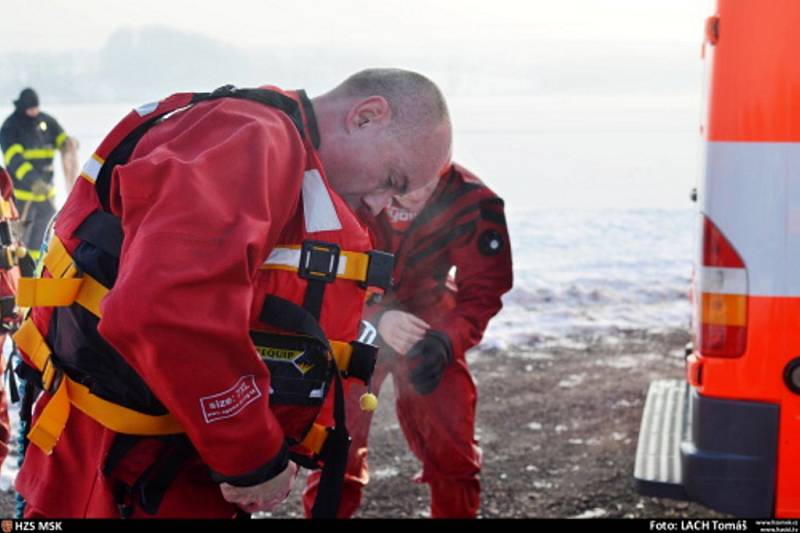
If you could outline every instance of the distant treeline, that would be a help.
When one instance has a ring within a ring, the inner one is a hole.
[[[39,54],[19,52],[0,54],[0,99],[7,101],[14,98],[23,86],[32,86],[38,89],[46,103],[125,102],[149,101],[177,91],[206,90],[228,83],[244,86],[272,83],[287,88],[305,87],[312,94],[326,90],[352,72],[371,66],[395,66],[420,70],[436,80],[450,96],[524,95],[561,93],[616,94],[621,86],[632,92],[661,93],[696,89],[691,61],[674,61],[675,53],[660,45],[646,47],[623,44],[588,49],[580,42],[551,46],[546,42],[531,42],[529,47],[505,47],[467,49],[459,43],[433,50],[414,46],[414,38],[406,38],[395,46],[369,49],[348,45],[345,40],[323,47],[316,46],[300,47],[288,45],[260,50],[244,50],[201,35],[182,32],[161,26],[137,29],[123,29],[113,33],[99,50]]]

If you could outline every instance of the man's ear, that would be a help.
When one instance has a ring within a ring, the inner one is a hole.
[[[350,131],[377,126],[382,126],[388,124],[392,117],[391,109],[386,99],[380,96],[371,96],[357,102],[350,110],[347,116],[347,129]]]

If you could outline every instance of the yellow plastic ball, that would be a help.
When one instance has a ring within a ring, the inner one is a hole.
[[[18,259],[22,259],[24,257],[28,254],[28,250],[23,246],[18,246],[16,249],[16,255]]]
[[[376,410],[378,406],[378,398],[374,394],[370,393],[364,393],[360,398],[360,407],[362,411],[368,412],[372,412]]]

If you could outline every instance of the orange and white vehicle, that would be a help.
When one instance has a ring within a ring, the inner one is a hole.
[[[702,129],[705,147],[705,163],[698,190],[699,223],[693,294],[693,349],[688,356],[686,381],[658,381],[651,384],[643,416],[634,472],[638,489],[643,494],[692,500],[714,509],[740,516],[800,517],[800,0],[717,0],[717,12],[707,20],[703,54],[706,65],[706,95]]]

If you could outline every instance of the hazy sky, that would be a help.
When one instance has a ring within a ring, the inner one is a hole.
[[[17,52],[48,54],[100,50],[116,30],[157,25],[207,37],[249,53],[283,59],[296,77],[275,78],[269,71],[251,83],[276,83],[289,87],[305,86],[313,96],[356,69],[371,66],[400,66],[430,73],[450,97],[456,130],[456,156],[483,176],[491,178],[501,193],[527,205],[638,206],[688,207],[688,191],[698,175],[700,139],[697,134],[701,94],[701,47],[704,19],[713,13],[713,0],[460,0],[343,0],[292,2],[285,0],[225,0],[221,2],[174,0],[2,0],[4,16],[0,20],[0,56]],[[114,121],[89,121],[79,112],[68,128],[81,134],[90,146]],[[293,47],[327,68],[326,72],[299,61],[294,68]],[[3,95],[0,112],[9,105],[12,94]],[[57,102],[55,87],[47,96]],[[149,94],[135,100],[153,99]]]
[[[293,2],[282,0],[228,0],[221,2],[204,2],[181,0],[3,0],[1,51],[20,50],[56,51],[66,49],[99,47],[112,32],[124,26],[162,25],[204,34],[240,47],[260,47],[276,43],[323,44],[334,46],[347,44],[421,47],[435,45],[468,50],[478,46],[522,45],[539,40],[602,42],[631,42],[695,44],[699,42],[699,27],[709,8],[705,0],[490,0],[437,1],[433,0],[344,0]]]

